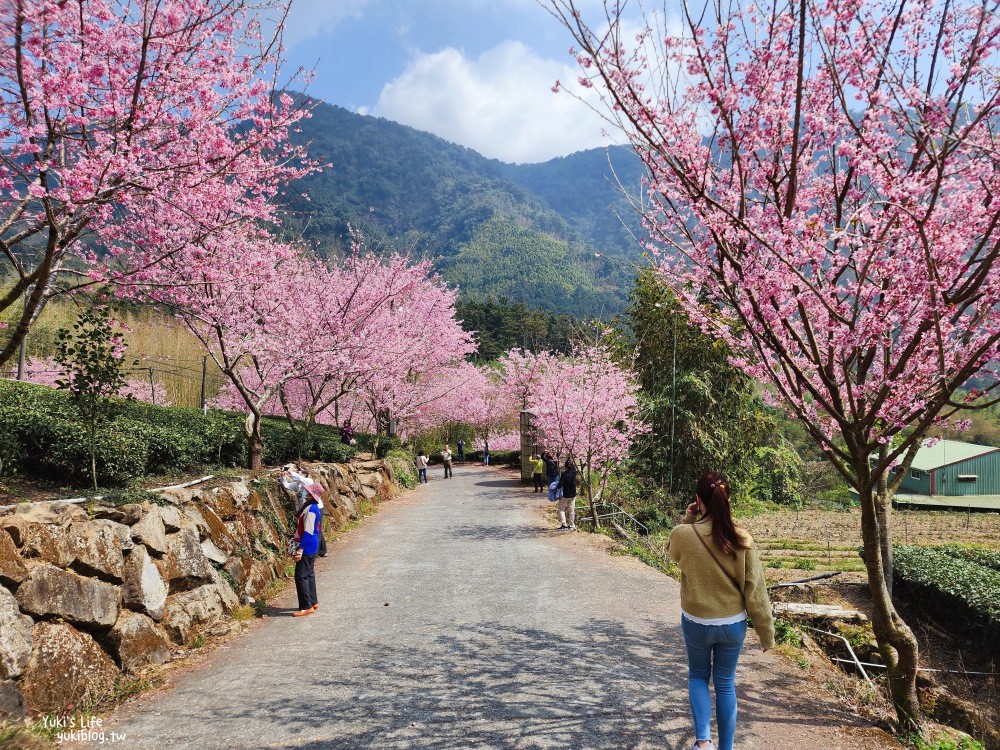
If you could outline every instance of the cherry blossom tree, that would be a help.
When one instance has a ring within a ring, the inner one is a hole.
[[[227,230],[216,232],[197,243],[182,243],[175,252],[131,274],[129,284],[119,290],[130,298],[166,305],[195,336],[238,395],[249,414],[245,425],[250,469],[257,470],[262,466],[263,440],[259,425],[266,406],[285,382],[312,374],[321,362],[317,352],[321,344],[309,338],[313,330],[304,323],[314,311],[315,297],[304,293],[312,279],[312,267],[292,245],[273,240],[262,225],[235,225]]]
[[[535,353],[521,349],[511,349],[500,358],[500,368],[503,373],[503,379],[506,388],[516,400],[521,409],[526,409],[531,399],[532,392],[536,388],[547,365],[553,361],[555,355],[548,352],[541,352]]]
[[[248,409],[256,423],[263,414],[284,414],[307,442],[310,428],[324,413],[328,421],[339,422],[341,409],[353,419],[355,410],[368,415],[377,431],[385,429],[386,414],[397,420],[414,419],[430,402],[448,394],[447,385],[439,385],[439,373],[448,371],[475,349],[470,336],[455,318],[455,294],[432,271],[429,261],[414,262],[404,256],[381,258],[366,250],[358,237],[349,257],[326,262],[307,258],[294,249],[258,241],[214,248],[212,268],[186,286],[149,286],[153,298],[174,304],[187,324],[203,342],[230,382],[219,404]],[[167,275],[184,274],[184,268],[171,269],[174,257],[161,265]],[[177,254],[176,260],[182,262],[187,254]]]
[[[515,393],[509,388],[500,371],[486,366],[471,368],[468,378],[455,401],[453,413],[456,420],[472,426],[475,431],[475,436],[482,441],[491,441],[502,433],[509,433],[518,423],[518,411],[520,404]]]
[[[998,258],[1000,254],[1000,146],[996,132],[1000,103],[997,47],[1000,42],[1000,5],[994,0],[957,1],[796,0],[682,5],[679,35],[626,34],[618,3],[609,3],[598,25],[588,25],[572,0],[550,0],[549,7],[576,39],[582,80],[602,92],[608,119],[627,135],[649,171],[646,225],[663,274],[690,317],[732,347],[737,364],[769,386],[775,400],[797,418],[860,498],[866,566],[873,599],[873,623],[900,723],[906,729],[920,726],[916,688],[917,642],[891,602],[891,499],[929,428],[969,405],[957,392],[974,376],[996,385],[992,368],[1000,338]]]
[[[442,370],[447,371],[475,350],[469,333],[464,332],[455,317],[455,295],[433,271],[430,261],[415,262],[400,254],[385,258],[365,250],[360,237],[356,237],[352,254],[348,258],[315,267],[309,278],[310,287],[301,291],[317,296],[316,308],[300,324],[310,329],[309,339],[315,343],[320,361],[309,377],[290,380],[277,391],[284,412],[290,420],[301,420],[306,430],[318,414],[331,410],[334,423],[339,421],[339,403],[347,394],[358,393],[378,429],[387,414],[397,421],[411,416],[436,390],[427,384]]]
[[[544,365],[533,368],[535,384],[527,398],[536,426],[544,432],[546,447],[561,458],[571,457],[577,462],[581,475],[580,487],[587,495],[594,524],[599,527],[597,507],[612,472],[626,457],[633,440],[646,429],[639,415],[638,384],[632,373],[622,368],[614,361],[606,347],[599,344],[579,347],[569,356],[542,355]]]
[[[131,269],[154,265],[186,243],[237,222],[274,220],[270,200],[285,182],[308,169],[301,149],[288,145],[287,133],[306,112],[288,95],[273,95],[281,45],[261,36],[256,14],[266,7],[282,18],[286,6],[278,2],[239,0],[0,0],[0,140],[0,260],[5,266],[0,294],[0,311],[14,310],[16,322],[0,331],[0,365],[11,360],[48,298],[107,277],[121,251],[132,255]],[[152,218],[168,210],[185,214],[185,237],[166,237]]]

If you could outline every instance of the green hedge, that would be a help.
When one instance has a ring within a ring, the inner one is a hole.
[[[204,415],[200,409],[181,407],[157,407],[142,402],[121,400],[113,418],[101,427],[97,443],[97,469],[100,483],[118,487],[137,477],[185,472],[204,465],[241,466],[247,462],[247,445],[242,433],[245,414],[213,410]],[[42,386],[11,381],[0,381],[0,453],[4,474],[18,474],[83,484],[89,476],[89,448],[85,427],[78,421],[75,407],[64,392]],[[338,429],[318,424],[313,428],[309,445],[302,446],[302,431],[294,432],[286,420],[265,417],[261,427],[265,443],[264,462],[278,464],[297,459],[338,462],[349,460],[357,451],[341,443]]]
[[[498,466],[520,467],[520,451],[498,450],[490,450],[490,464]],[[475,450],[473,451],[466,451],[466,461],[470,463],[482,463],[482,450]]]
[[[907,595],[945,625],[971,637],[984,639],[995,651],[1000,640],[1000,572],[954,556],[940,549],[900,545],[894,547],[894,588]]]
[[[957,545],[946,545],[936,548],[957,559],[973,563],[996,571],[1000,571],[1000,550],[987,549],[983,548],[971,548],[961,547]]]
[[[372,434],[360,433],[355,434],[356,445],[352,447],[359,452],[366,452],[374,454],[377,458],[383,458],[392,452],[397,451],[402,449],[402,440],[397,436],[380,435],[376,444],[376,436]],[[332,428],[337,434],[339,437],[339,428]]]

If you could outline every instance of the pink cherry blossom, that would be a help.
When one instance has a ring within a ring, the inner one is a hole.
[[[273,224],[277,218],[271,200],[287,181],[312,169],[301,148],[290,145],[287,132],[307,113],[307,106],[287,95],[274,95],[274,71],[280,64],[280,46],[260,37],[255,9],[281,4],[243,0],[85,0],[79,2],[0,0],[0,90],[0,133],[4,149],[0,164],[0,257],[10,283],[0,293],[0,312],[20,305],[15,322],[0,335],[0,365],[10,361],[48,298],[119,275],[118,257],[131,272],[141,272],[188,243],[198,243],[211,234],[238,223]],[[189,217],[190,221],[158,221],[171,213]],[[173,282],[157,273],[157,284]]]

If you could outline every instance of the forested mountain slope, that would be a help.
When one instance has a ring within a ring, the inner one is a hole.
[[[434,259],[437,268],[448,281],[459,286],[464,299],[475,300],[505,298],[583,317],[606,316],[622,309],[640,251],[612,209],[624,214],[625,199],[609,177],[608,152],[598,149],[536,165],[507,165],[423,132],[382,119],[357,114],[320,102],[298,136],[310,143],[310,155],[331,166],[297,183],[287,199],[289,231],[300,232],[322,252],[337,252],[352,224],[381,239],[387,247]],[[612,150],[614,168],[637,193],[641,166],[626,150]]]

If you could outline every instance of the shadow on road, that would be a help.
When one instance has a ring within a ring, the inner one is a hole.
[[[520,480],[517,478],[509,478],[511,479],[482,481],[474,483],[474,486],[478,487],[499,488],[503,488],[508,489],[522,486]],[[527,487],[530,485],[522,485]]]
[[[483,541],[511,541],[521,539],[531,539],[553,535],[558,529],[541,527],[537,528],[522,526],[494,526],[475,525],[448,529],[448,533],[451,537]]]
[[[582,630],[562,630],[556,622],[551,631],[488,623],[460,629],[459,634],[433,637],[421,647],[396,647],[385,642],[358,644],[355,667],[332,679],[303,679],[299,694],[287,697],[262,696],[257,704],[249,707],[229,706],[220,720],[302,727],[302,741],[286,740],[281,746],[316,750],[329,748],[393,750],[479,748],[577,748],[686,747],[689,742],[683,649],[678,628],[661,628],[654,638],[629,632],[618,623],[593,620]],[[233,747],[256,747],[248,738],[234,738]]]
[[[228,707],[221,721],[301,728],[301,737],[280,741],[280,747],[312,750],[376,748],[380,750],[456,750],[460,748],[515,748],[522,750],[565,748],[652,748],[687,749],[692,741],[686,689],[686,667],[679,627],[662,626],[642,633],[632,632],[616,622],[592,619],[584,629],[526,629],[491,622],[461,629],[458,635],[433,636],[420,646],[397,647],[382,641],[357,644],[353,668],[332,679],[302,677],[300,693],[288,697],[262,696],[256,705],[246,708]],[[780,674],[758,681],[750,693],[741,688],[741,715],[770,723],[849,726],[859,724],[857,718],[845,712],[814,719],[806,696],[793,695]],[[234,738],[231,747],[258,747],[248,738]]]

